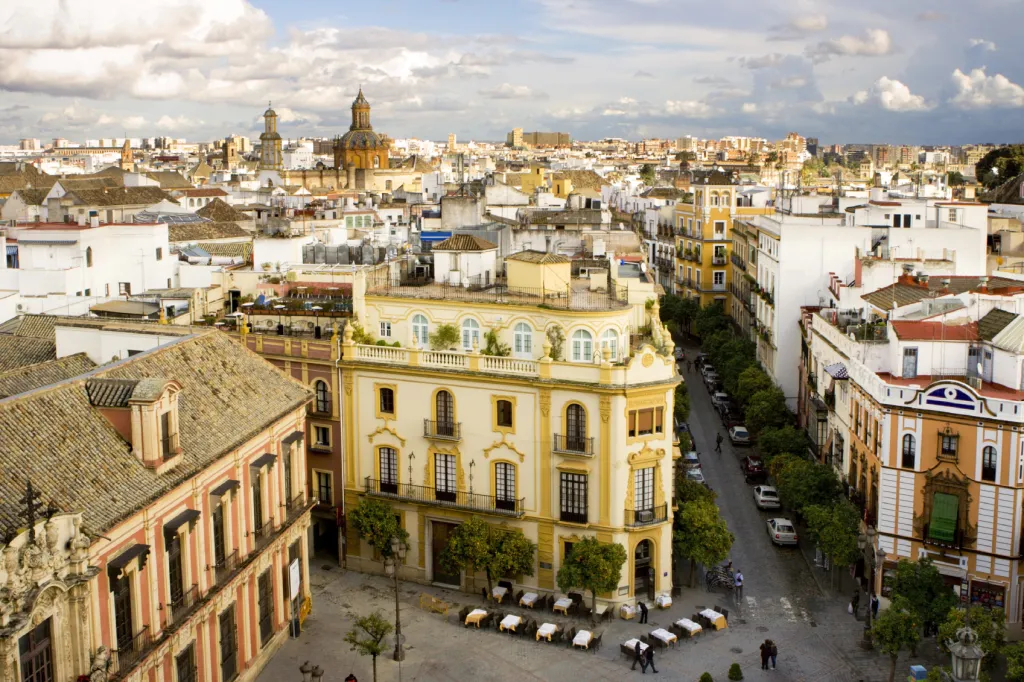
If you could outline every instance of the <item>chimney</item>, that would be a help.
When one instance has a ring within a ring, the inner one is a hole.
[[[979,292],[986,293],[988,292],[988,287],[987,285],[989,280],[988,276],[980,276],[979,279]]]
[[[918,271],[917,276],[918,283],[925,288],[928,288],[929,277],[928,273],[922,271]]]
[[[943,288],[942,293],[946,294],[951,293],[950,284],[951,281],[949,277],[941,279],[941,283]]]
[[[904,264],[902,267],[902,274],[898,278],[897,282],[901,284],[912,285],[915,283],[915,279],[913,275],[913,266],[910,264]]]

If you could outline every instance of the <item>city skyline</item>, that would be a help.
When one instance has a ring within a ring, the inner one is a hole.
[[[967,7],[939,1],[928,10],[892,8],[874,0],[853,8],[833,2],[758,2],[756,10],[736,0],[710,5],[672,0],[515,0],[482,8],[467,0],[391,1],[339,8],[320,0],[293,5],[273,0],[224,0],[213,5],[189,0],[158,0],[141,9],[128,2],[16,2],[0,7],[0,88],[5,94],[0,110],[0,143],[25,138],[174,137],[208,141],[231,133],[258,136],[267,100],[273,100],[283,137],[330,136],[348,129],[349,104],[361,84],[374,107],[374,126],[395,137],[502,140],[511,128],[567,131],[576,139],[744,135],[778,139],[791,129],[824,141],[932,144],[1015,141],[1024,96],[1011,30],[1024,16],[1024,6],[1001,0],[984,0]]]

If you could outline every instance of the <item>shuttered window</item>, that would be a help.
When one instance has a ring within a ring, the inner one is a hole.
[[[958,516],[958,508],[959,500],[957,496],[945,493],[935,493],[933,500],[933,505],[931,519],[929,525],[929,537],[935,540],[953,542],[955,538]]]

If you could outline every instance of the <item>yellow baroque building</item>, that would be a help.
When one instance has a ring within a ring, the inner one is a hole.
[[[538,546],[534,576],[508,576],[520,590],[557,593],[556,574],[574,542],[589,536],[625,546],[628,558],[618,590],[598,597],[605,607],[671,590],[671,552],[674,445],[672,423],[674,389],[681,380],[674,365],[672,340],[658,320],[657,305],[647,311],[643,299],[631,303],[613,273],[601,281],[572,279],[567,258],[528,251],[508,258],[508,280],[486,276],[475,285],[404,278],[368,286],[355,311],[364,331],[401,347],[357,344],[350,325],[343,341],[344,434],[346,507],[351,510],[364,495],[391,501],[411,539],[411,552],[402,576],[416,581],[449,585],[476,592],[486,583],[482,576],[450,574],[438,560],[453,527],[477,514],[493,524],[520,530]],[[372,549],[350,528],[346,537],[348,566],[358,570],[381,571]],[[478,240],[454,255],[464,268],[489,255],[488,243]],[[506,356],[485,354],[500,345],[510,351]],[[647,326],[635,330],[636,315],[646,316]]]

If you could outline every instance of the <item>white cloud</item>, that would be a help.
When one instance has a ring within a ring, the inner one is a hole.
[[[883,76],[876,81],[870,90],[857,92],[851,99],[855,105],[861,105],[871,101],[876,102],[885,110],[895,112],[902,112],[925,111],[932,108],[926,101],[923,96],[913,94],[907,86],[899,81]]]
[[[683,101],[670,101],[665,102],[665,109],[666,113],[672,116],[680,116],[686,118],[693,118],[697,119],[710,117],[713,112],[712,107],[704,102],[691,100]]]
[[[824,31],[828,26],[828,18],[822,14],[810,14],[797,17],[786,23],[771,27],[769,40],[787,41],[800,39],[810,33]]]
[[[893,47],[891,38],[887,30],[881,29],[869,29],[861,36],[854,36],[848,35],[821,42],[807,48],[806,53],[813,61],[818,62],[826,61],[834,56],[884,56],[891,53]]]
[[[780,53],[772,53],[759,57],[741,57],[739,60],[740,64],[745,68],[754,70],[775,67],[779,65],[785,60],[786,56]]]
[[[969,41],[969,47],[974,48],[979,47],[985,51],[997,51],[997,47],[995,43],[989,40],[978,38],[974,38]]]
[[[746,114],[752,114],[758,112],[758,107],[757,103],[751,102],[747,102],[742,105],[742,112]]]
[[[1012,82],[1002,74],[988,76],[984,68],[978,68],[967,74],[958,69],[953,72],[952,79],[958,93],[949,100],[954,106],[965,109],[1012,108],[1024,107],[1024,87]]]
[[[158,129],[171,132],[187,129],[202,125],[202,121],[197,121],[184,116],[172,117],[168,115],[164,115],[154,124]]]
[[[807,78],[803,76],[790,76],[774,82],[769,85],[774,88],[789,89],[798,89],[806,86],[809,82]]]
[[[137,130],[143,128],[146,124],[146,119],[142,116],[128,116],[122,120],[123,127],[128,130]]]
[[[492,89],[479,91],[480,95],[490,99],[497,99],[501,100],[508,99],[533,99],[546,97],[545,93],[540,93],[525,85],[513,85],[506,82],[497,87]]]

